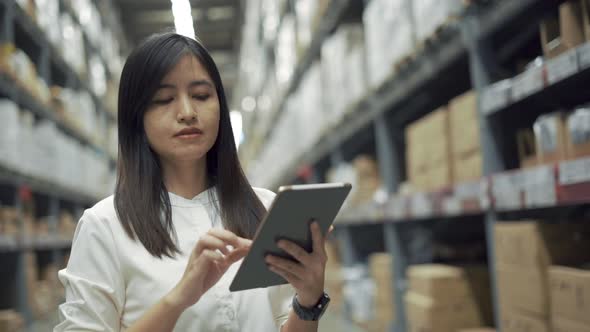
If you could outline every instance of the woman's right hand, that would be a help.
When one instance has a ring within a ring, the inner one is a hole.
[[[189,258],[188,263],[182,278],[170,293],[166,297],[167,302],[183,310],[195,304],[205,292],[215,285],[231,265],[244,257],[250,248],[252,241],[248,239],[242,238],[229,231],[222,229],[211,229],[199,239]]]

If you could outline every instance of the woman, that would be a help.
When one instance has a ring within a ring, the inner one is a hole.
[[[327,301],[323,288],[326,259],[323,236],[315,222],[311,226],[314,247],[312,254],[287,240],[277,244],[298,260],[294,262],[272,256],[266,258],[270,269],[288,281],[288,285],[230,293],[228,287],[237,269],[237,264],[246,254],[257,226],[275,195],[270,191],[252,188],[242,172],[234,142],[226,99],[218,70],[208,52],[195,40],[173,33],[151,36],[129,56],[122,72],[118,101],[119,159],[118,179],[115,194],[85,211],[78,224],[68,266],[58,274],[66,290],[66,302],[60,306],[60,323],[53,331],[278,331],[316,331],[319,317]]]

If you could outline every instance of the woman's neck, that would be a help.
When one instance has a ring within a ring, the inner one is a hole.
[[[206,159],[204,157],[203,160],[187,162],[178,162],[162,161],[163,175],[164,182],[168,191],[182,197],[189,199],[193,198],[208,188]]]

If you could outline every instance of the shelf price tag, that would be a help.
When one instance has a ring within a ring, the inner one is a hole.
[[[385,216],[391,218],[395,220],[403,220],[406,216],[407,205],[407,201],[405,197],[397,196],[396,197],[392,197],[386,205],[385,212]]]
[[[497,174],[492,177],[492,195],[496,208],[500,210],[510,210],[522,208],[521,198],[524,187],[524,183],[523,176],[518,172],[512,172],[514,173]]]
[[[448,197],[443,199],[442,206],[442,211],[444,215],[451,216],[460,215],[462,212],[462,200],[456,197]]]
[[[547,79],[549,84],[553,84],[557,82],[567,78],[573,75],[578,72],[579,68],[578,63],[578,52],[574,49],[563,54],[551,60],[547,64]]]
[[[511,99],[512,79],[507,79],[502,81],[497,82],[487,87],[482,91],[481,102],[481,106],[483,114],[487,115],[499,109],[505,108],[509,104]]]
[[[552,206],[556,205],[557,200],[556,183],[553,166],[543,166],[532,169],[523,171],[525,179],[525,206],[530,208],[533,207],[539,207]]]
[[[586,182],[590,182],[590,158],[584,158],[576,160],[561,162],[559,165],[559,184],[563,186],[577,184]]]
[[[540,91],[544,88],[545,84],[544,77],[544,73],[545,65],[541,66],[537,66],[533,67],[518,75],[513,79],[512,90],[512,97],[513,101],[517,101],[525,98],[531,95]]]
[[[411,217],[416,218],[424,218],[429,217],[433,215],[433,209],[432,202],[427,194],[423,193],[419,193],[412,196],[410,200],[411,213]]]
[[[11,236],[4,235],[0,235],[0,252],[13,250],[17,248],[17,241],[15,237]]]

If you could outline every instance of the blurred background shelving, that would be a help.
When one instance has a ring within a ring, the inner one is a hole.
[[[241,162],[252,184],[274,190],[283,184],[340,181],[351,182],[354,189],[338,217],[334,233],[330,236],[326,286],[332,300],[327,317],[322,321],[321,331],[471,332],[590,331],[590,154],[590,0],[195,0],[190,2],[194,30],[218,64],[230,103]],[[55,321],[56,306],[64,297],[56,272],[66,264],[75,225],[84,210],[113,192],[117,159],[117,93],[119,76],[126,56],[143,37],[175,27],[170,0],[0,0],[0,295],[0,331],[47,331]]]

